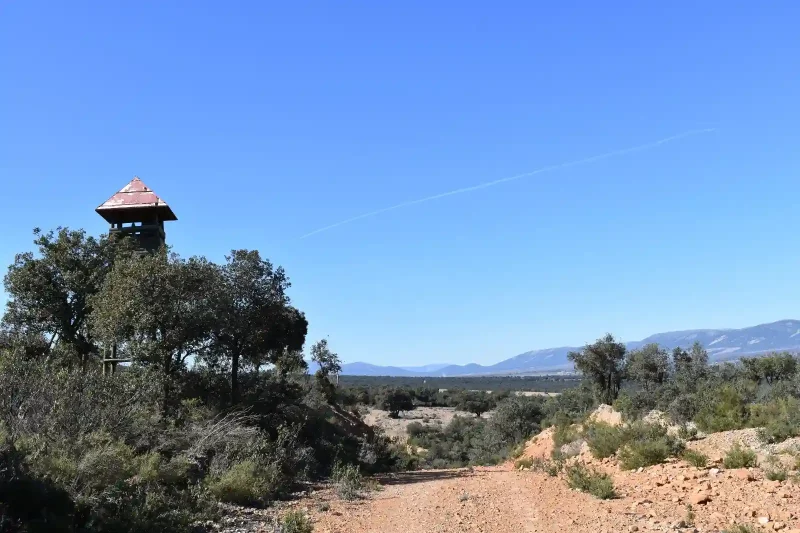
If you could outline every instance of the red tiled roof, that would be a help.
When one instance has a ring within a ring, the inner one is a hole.
[[[124,211],[140,211],[144,209],[158,209],[161,215],[163,220],[178,220],[169,206],[137,177],[134,177],[134,179],[95,210],[110,222]]]

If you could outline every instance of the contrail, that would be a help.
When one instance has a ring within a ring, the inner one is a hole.
[[[461,188],[438,194],[414,200],[408,201],[388,207],[358,215],[312,231],[300,237],[301,240],[352,222],[394,210],[435,200],[442,198],[474,191],[543,173],[588,163],[650,149],[682,138],[715,131],[715,127],[688,131],[645,144],[613,151],[573,161],[548,166],[529,172],[495,180],[468,187]]]

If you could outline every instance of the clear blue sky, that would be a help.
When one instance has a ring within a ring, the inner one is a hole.
[[[4,2],[0,8],[0,264],[11,264],[15,252],[31,249],[31,228],[67,225],[100,234],[107,226],[92,210],[137,174],[173,207],[180,220],[168,226],[168,241],[183,255],[202,254],[219,261],[230,248],[256,248],[289,272],[294,303],[308,314],[311,341],[325,336],[345,360],[390,364],[494,362],[531,349],[585,343],[609,331],[628,341],[670,329],[743,326],[799,316],[800,136],[800,4],[796,2],[278,2]],[[304,234],[365,212],[703,128],[717,128],[643,151],[549,172],[383,213],[301,239]]]

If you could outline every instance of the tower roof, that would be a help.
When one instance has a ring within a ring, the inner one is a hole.
[[[95,210],[109,223],[137,222],[144,220],[143,216],[156,211],[161,221],[173,221],[178,219],[167,203],[158,196],[137,177],[134,179]]]

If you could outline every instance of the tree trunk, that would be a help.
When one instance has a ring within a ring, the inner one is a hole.
[[[162,415],[165,419],[169,413],[171,390],[171,354],[169,354],[164,357],[163,376],[164,381],[163,384],[163,392]]]
[[[234,353],[232,358],[231,377],[231,406],[239,404],[239,372],[240,354]]]

